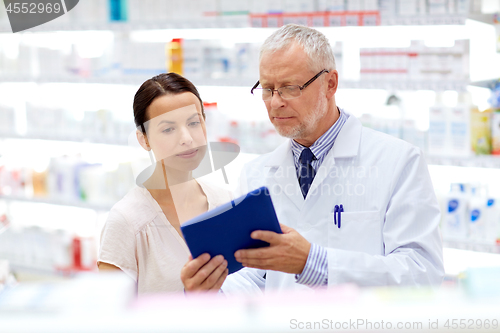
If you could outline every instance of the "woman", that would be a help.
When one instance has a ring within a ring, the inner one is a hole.
[[[144,82],[135,95],[133,107],[138,140],[141,146],[152,154],[157,162],[141,186],[136,186],[120,201],[111,210],[101,235],[101,244],[97,262],[100,271],[109,270],[122,270],[136,281],[139,293],[183,291],[183,285],[180,279],[180,271],[189,258],[190,253],[180,231],[181,223],[232,199],[229,192],[193,178],[192,173],[201,163],[207,150],[206,137],[205,116],[201,99],[197,90],[191,82],[176,73],[169,73],[156,76]],[[227,262],[225,261],[216,268],[221,272],[220,286],[227,275]]]

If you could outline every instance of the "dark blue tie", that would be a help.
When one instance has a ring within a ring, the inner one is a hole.
[[[305,199],[312,183],[315,175],[315,171],[312,165],[312,161],[315,157],[312,152],[308,147],[302,150],[299,160],[299,182],[302,193]]]

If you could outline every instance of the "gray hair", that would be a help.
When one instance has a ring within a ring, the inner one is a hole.
[[[333,52],[328,40],[325,35],[317,30],[308,27],[295,24],[287,24],[280,28],[267,38],[261,47],[259,59],[260,60],[265,52],[275,52],[279,50],[286,50],[295,42],[302,46],[309,59],[309,66],[312,71],[319,71],[323,69],[331,70],[335,70],[336,68]]]

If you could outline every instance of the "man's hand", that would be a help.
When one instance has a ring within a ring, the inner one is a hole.
[[[205,253],[193,260],[191,255],[189,257],[189,261],[184,266],[181,271],[181,280],[183,283],[185,291],[217,291],[220,289],[228,274],[227,262],[220,254],[211,259],[209,254]]]
[[[235,252],[235,257],[237,261],[241,262],[243,266],[269,270],[279,271],[288,273],[301,274],[307,261],[311,244],[294,229],[280,224],[283,234],[279,234],[269,231],[260,230],[252,232],[251,237],[257,239],[270,243],[270,247],[255,249],[239,250]]]

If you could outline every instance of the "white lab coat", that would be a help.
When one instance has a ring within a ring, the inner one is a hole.
[[[406,142],[362,126],[359,120],[351,115],[344,125],[334,145],[319,168],[305,201],[300,190],[289,140],[270,153],[261,156],[245,165],[240,178],[239,194],[264,186],[269,187],[279,222],[295,229],[309,241],[327,249],[328,263],[328,286],[351,282],[361,286],[405,285],[440,285],[444,274],[441,237],[439,230],[440,212],[426,164],[420,150]],[[294,288],[308,288],[296,283],[294,274],[271,271],[266,271],[265,289],[280,290]],[[262,282],[260,276],[264,271],[245,269],[239,272],[247,278],[254,273],[256,283]],[[340,229],[334,223],[334,206],[343,204]]]

